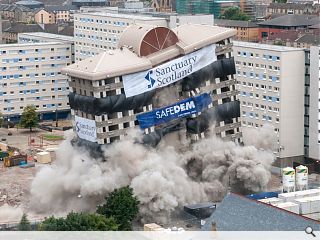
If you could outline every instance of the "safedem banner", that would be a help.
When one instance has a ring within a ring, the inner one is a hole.
[[[94,120],[92,120],[76,116],[75,117],[75,124],[76,132],[79,138],[93,142],[96,142],[97,138],[96,129],[96,124]]]
[[[215,51],[216,48],[215,45],[210,45],[199,50],[186,55],[182,57],[178,58],[149,70],[122,76],[126,97],[129,97],[144,93],[158,88],[164,87],[177,81],[182,79],[187,76],[199,70],[216,61],[217,57]]]
[[[178,102],[172,105],[162,108],[153,110],[153,111],[137,115],[137,119],[141,128],[143,129],[165,123],[177,118],[186,117],[195,113],[200,112],[208,106],[212,102],[211,98],[209,94],[205,93],[196,97],[188,98],[184,100]]]

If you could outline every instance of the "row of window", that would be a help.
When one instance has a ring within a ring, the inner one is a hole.
[[[66,48],[52,48],[36,49],[20,50],[0,50],[0,55],[11,54],[21,54],[38,53],[50,51],[52,52],[61,51],[68,51],[71,49],[68,47]]]
[[[259,63],[254,64],[250,62],[246,62],[236,61],[237,66],[241,66],[241,65],[250,67],[254,67],[255,65],[255,68],[267,69],[272,70],[279,71],[281,67],[277,66],[262,64],[257,64]],[[268,69],[267,67],[268,65]]]
[[[95,28],[87,26],[77,26],[76,24],[75,28],[77,29],[78,27],[78,29],[89,30],[99,32],[97,31],[102,32],[108,33],[107,32],[116,34],[117,32],[118,34],[122,33],[122,30],[107,29],[103,28],[105,29],[99,28]],[[77,33],[75,33],[76,38],[77,37]],[[78,36],[80,35],[82,34],[78,34]]]
[[[11,82],[9,85],[10,87],[15,86],[21,86],[38,85],[53,84],[51,83],[58,84],[67,84],[67,80],[39,80],[41,81],[36,81],[20,82]],[[8,83],[1,83],[0,86],[3,87],[7,87],[8,85]]]
[[[265,95],[262,95],[262,100],[265,100],[273,102],[279,102],[280,100],[280,98],[278,97],[269,96]],[[253,98],[255,95],[255,98],[259,99],[260,97],[260,95],[259,94],[255,94],[251,92],[250,93],[243,91],[238,95],[242,95],[240,96],[245,97],[247,96],[251,98]]]
[[[262,59],[276,61],[280,61],[280,56],[266,55],[268,54],[262,54],[262,56],[259,55],[261,54],[255,53],[255,54],[250,52],[240,51],[237,52],[238,56],[247,57],[254,58],[252,57],[258,58],[262,57]]]
[[[242,86],[247,87],[245,86],[251,87],[255,86],[256,89],[266,90],[268,88],[269,91],[279,92],[280,90],[280,88],[278,87],[274,87],[269,85],[259,84],[255,84],[248,82],[242,82]]]
[[[21,74],[16,74],[12,75],[0,75],[0,80],[5,79],[16,79],[21,78],[24,76]],[[62,74],[59,72],[46,72],[48,73],[43,73],[41,74],[42,76],[51,77]],[[39,77],[39,73],[29,73],[31,74],[26,74],[25,76],[26,78],[35,77]]]
[[[49,59],[44,58],[46,57],[41,57],[41,58],[36,57],[34,58],[25,58],[25,62],[35,62],[44,61],[48,61]],[[1,63],[16,63],[21,62],[24,60],[21,58],[13,58],[11,59],[2,59]],[[70,58],[70,56],[52,56],[51,55],[50,60],[65,60]],[[2,67],[3,70],[7,69],[5,68],[7,67]]]
[[[81,22],[85,22],[94,23],[94,22],[100,24],[107,24],[117,26],[129,26],[129,23],[122,22],[118,21],[102,20],[100,19],[84,18],[79,18],[80,23]],[[78,18],[75,18],[75,21],[78,21]]]
[[[254,105],[252,102],[250,102],[242,101],[242,106],[244,106],[253,107]],[[267,108],[267,106],[263,105],[255,104],[255,106],[256,109],[266,110]],[[280,110],[280,109],[276,107],[268,106],[268,111],[270,111],[279,112]]]
[[[106,41],[110,42],[117,43],[118,39],[117,37],[112,38],[108,37],[110,38],[104,38],[100,36],[90,35],[88,35],[87,38],[89,39],[102,41]],[[80,34],[79,38],[85,38],[86,36],[84,34]],[[78,42],[79,45],[82,45],[81,42]],[[84,43],[83,45],[85,45]]]
[[[259,119],[259,115],[258,113],[250,112],[242,111],[242,117],[247,117]],[[267,121],[272,121],[273,117],[272,119],[272,116],[267,116],[269,115],[262,114],[261,117],[262,120]],[[278,123],[279,123],[279,117],[275,117],[275,122]]]
[[[260,128],[264,126],[261,124],[259,126],[259,124],[248,121],[249,122],[245,121],[242,121],[242,125],[245,126],[253,127],[253,126],[257,128]],[[274,130],[277,134],[279,132],[279,128],[275,128]]]
[[[237,76],[241,76],[241,75],[248,78],[255,78],[261,80],[267,80],[267,75],[265,74],[259,73],[261,74],[250,72],[242,72],[241,74],[241,71],[237,71]],[[280,78],[277,76],[275,76],[269,75],[268,78],[269,81],[278,82],[280,81]]]
[[[28,90],[21,90],[20,89],[19,94],[32,94],[39,93],[40,90],[38,89],[32,89]],[[69,87],[56,87],[54,88],[50,88],[51,92],[64,91],[70,90],[69,89]],[[1,92],[0,91],[0,96],[4,96],[7,95],[7,92],[5,91]],[[15,93],[14,91],[10,91],[10,95],[14,95]],[[48,90],[46,89],[42,89],[43,92],[45,92]]]
[[[50,108],[55,107],[59,106],[58,107],[62,106],[62,103],[57,103],[59,104],[45,104],[41,106],[44,108]],[[2,109],[4,110],[2,111],[9,112],[14,111],[15,109],[15,107],[6,107]],[[33,105],[37,108],[35,109],[39,109],[39,105]],[[24,107],[25,106],[20,106],[20,110],[22,110]],[[66,104],[69,105],[69,103]]]

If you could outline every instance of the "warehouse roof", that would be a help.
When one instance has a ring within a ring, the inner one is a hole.
[[[307,218],[291,212],[275,207],[271,205],[248,198],[234,193],[229,193],[224,199],[202,228],[202,230],[210,231],[212,228],[212,224],[216,224],[217,231],[305,231],[306,227],[311,226],[315,232],[320,230],[320,222],[312,219]]]
[[[117,76],[120,76],[136,72],[147,70],[168,60],[184,55],[233,36],[236,34],[236,30],[232,29],[206,25],[183,25],[175,29],[167,31],[168,35],[172,34],[178,38],[178,41],[170,44],[166,41],[163,42],[168,46],[165,48],[160,47],[157,51],[152,52],[148,55],[141,55],[140,51],[143,46],[138,44],[143,42],[147,33],[151,32],[155,32],[154,41],[159,41],[156,34],[156,30],[160,27],[139,24],[131,26],[124,32],[119,42],[119,49],[102,53],[74,64],[62,69],[62,72],[71,76],[88,79],[89,80],[100,80]],[[143,33],[129,34],[140,28],[145,32]]]

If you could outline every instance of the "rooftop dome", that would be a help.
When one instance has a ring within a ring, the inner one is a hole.
[[[179,40],[177,36],[173,31],[168,28],[164,27],[159,27],[151,25],[146,25],[140,24],[142,25],[133,25],[127,28],[123,33],[119,41],[118,47],[126,46],[130,48],[140,57],[147,56],[151,54],[167,48],[176,44]]]

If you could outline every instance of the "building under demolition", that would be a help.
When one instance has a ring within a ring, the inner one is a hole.
[[[74,129],[78,136],[78,141],[87,145],[108,144],[121,139],[127,134],[130,129],[140,127],[144,132],[143,142],[155,146],[160,142],[162,137],[173,132],[177,134],[180,140],[190,139],[196,141],[206,136],[211,131],[223,139],[241,142],[239,103],[237,97],[234,60],[232,54],[232,43],[230,38],[236,35],[236,30],[213,26],[199,25],[183,25],[171,30],[167,28],[147,25],[132,25],[125,30],[119,42],[119,49],[108,51],[66,67],[62,72],[69,76],[70,93],[69,98],[71,110],[74,121]]]

